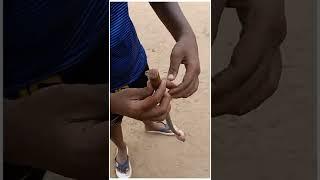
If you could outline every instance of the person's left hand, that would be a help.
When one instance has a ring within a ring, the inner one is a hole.
[[[169,90],[169,94],[174,98],[185,98],[190,96],[197,91],[199,83],[200,66],[198,53],[198,49],[196,39],[194,34],[188,33],[189,34],[182,35],[173,48],[170,58],[170,67],[168,73],[168,80],[172,81],[175,80],[179,70],[180,64],[185,64],[186,72],[182,81],[179,85]]]

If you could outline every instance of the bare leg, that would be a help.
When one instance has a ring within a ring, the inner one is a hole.
[[[118,154],[116,158],[116,161],[119,163],[124,163],[127,159],[127,154],[126,145],[123,139],[123,137],[121,123],[117,123],[111,127],[110,136],[111,134],[111,139],[116,146],[117,146],[118,150]]]

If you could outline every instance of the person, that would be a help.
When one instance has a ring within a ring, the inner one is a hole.
[[[49,0],[35,1],[12,0],[4,2],[4,135],[4,179],[17,180],[41,180],[46,169],[61,175],[76,179],[106,179],[107,172],[108,108],[107,96],[108,92],[108,65],[107,60],[108,48],[106,42],[108,35],[108,6],[105,1],[93,0],[47,1]]]
[[[170,104],[171,98],[185,98],[190,96],[197,90],[199,83],[198,76],[200,72],[200,68],[196,38],[192,29],[182,12],[177,2],[173,2],[149,3],[159,18],[172,35],[176,43],[172,50],[170,58],[170,66],[167,79],[162,80],[160,87],[153,94],[153,90],[149,83],[145,73],[148,69],[147,58],[144,50],[138,38],[133,24],[129,16],[128,9],[128,4],[124,2],[112,2],[110,5],[110,58],[110,71],[110,88],[111,92],[110,99],[110,107],[111,139],[117,147],[117,153],[115,159],[115,169],[117,177],[129,177],[133,174],[128,153],[128,148],[123,137],[121,124],[123,116],[130,117],[134,119],[140,120],[144,123],[146,131],[169,135],[173,134],[166,123],[162,122],[170,111]],[[186,68],[186,72],[181,83],[177,85],[172,82],[176,78],[180,64],[184,64]],[[168,87],[169,91],[165,91]]]
[[[211,93],[212,103],[212,118],[226,114],[237,115],[243,115],[253,110],[258,107],[267,99],[274,94],[278,87],[282,69],[280,46],[286,35],[286,24],[284,0],[248,0],[244,1],[238,0],[214,0],[212,4],[212,43],[216,39],[220,20],[224,8],[235,8],[242,26],[242,30],[240,34],[240,38],[232,54],[231,61],[227,67],[213,77],[211,81],[212,85]],[[211,62],[214,64],[214,60]]]

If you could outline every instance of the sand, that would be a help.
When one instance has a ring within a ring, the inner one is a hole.
[[[178,142],[174,136],[170,137],[145,133],[143,123],[129,118],[124,118],[123,125],[124,136],[129,148],[130,157],[133,170],[133,177],[209,177],[210,173],[210,136],[209,91],[210,69],[209,61],[210,55],[210,8],[209,3],[182,3],[181,6],[185,14],[196,34],[198,43],[202,71],[200,77],[200,84],[197,93],[186,99],[179,99],[172,102],[171,116],[176,125],[185,131],[187,138],[186,143]],[[160,22],[148,3],[129,3],[130,15],[137,30],[140,39],[146,50],[150,67],[159,69],[163,78],[168,70],[170,53],[174,44],[174,40],[164,26]],[[115,177],[113,166],[115,153],[115,146],[111,142],[110,161],[110,166],[111,176]],[[182,67],[180,75],[183,75],[184,69]]]
[[[314,178],[315,172],[313,157],[313,126],[315,93],[313,84],[314,80],[313,42],[313,12],[312,1],[286,0],[286,10],[288,25],[288,32],[287,37],[282,47],[284,65],[279,87],[276,93],[261,106],[254,111],[242,117],[238,117],[226,116],[214,119],[212,122],[213,142],[212,140],[213,162],[212,161],[213,170],[212,175],[219,180],[232,180],[236,179],[255,180],[310,180]],[[215,62],[213,65],[214,72],[216,72],[228,63],[232,50],[238,37],[239,24],[234,10],[229,9],[224,12],[220,30],[214,54]]]

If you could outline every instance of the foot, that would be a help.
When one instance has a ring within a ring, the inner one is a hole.
[[[151,122],[146,122],[144,123],[145,125],[146,132],[152,133],[156,133],[165,135],[169,135],[171,136],[175,134],[170,130],[170,129],[168,125],[163,122],[153,122],[149,121]]]
[[[132,172],[131,165],[129,160],[128,151],[127,147],[119,149],[117,149],[117,152],[115,160],[115,168],[117,177],[122,178],[127,178],[131,177]]]
[[[123,148],[118,148],[118,152],[115,159],[116,161],[117,162],[121,164],[125,163],[127,161],[128,157],[127,151],[127,147],[126,146]]]

